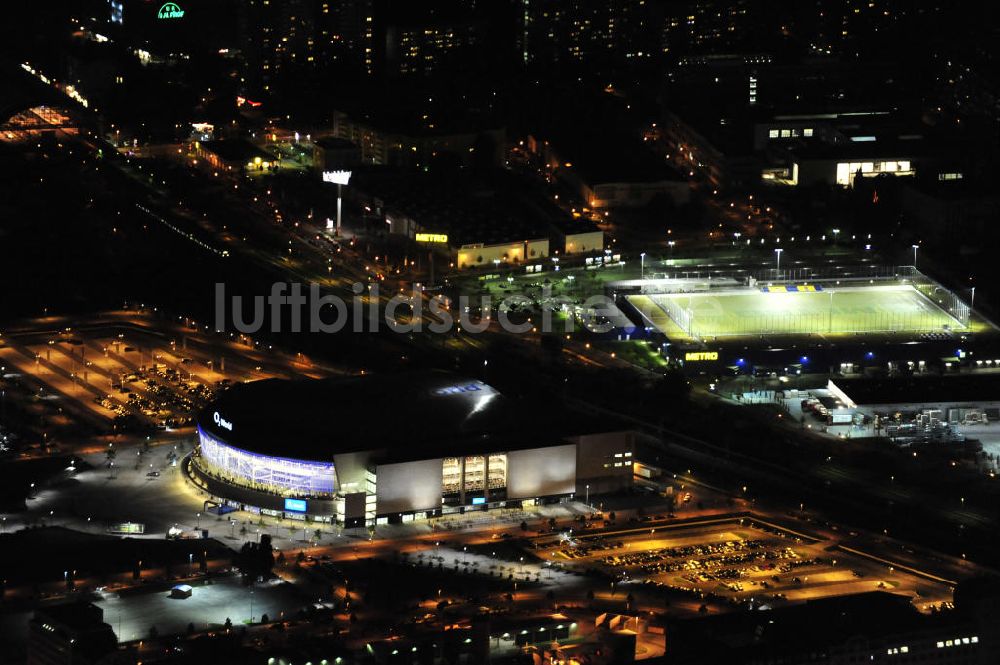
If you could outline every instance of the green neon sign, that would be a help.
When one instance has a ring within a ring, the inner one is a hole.
[[[167,2],[161,6],[157,13],[157,19],[179,19],[183,17],[185,12],[174,2]]]

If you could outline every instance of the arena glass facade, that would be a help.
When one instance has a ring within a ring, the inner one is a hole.
[[[198,464],[206,472],[219,479],[244,487],[290,497],[331,498],[337,489],[334,463],[299,460],[263,455],[242,450],[231,446],[210,435],[199,426],[200,452]]]

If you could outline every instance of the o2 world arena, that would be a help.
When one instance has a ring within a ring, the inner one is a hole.
[[[559,409],[542,411],[535,405],[504,396],[482,381],[443,372],[416,373],[313,380],[268,380],[236,385],[223,393],[197,417],[199,444],[186,462],[188,477],[219,504],[280,517],[309,517],[351,527],[410,521],[456,512],[531,505],[620,489],[632,483],[635,435],[613,422],[601,422]]]

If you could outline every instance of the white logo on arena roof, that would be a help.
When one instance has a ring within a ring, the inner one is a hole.
[[[213,413],[213,420],[215,424],[227,430],[232,431],[233,429],[233,425],[231,421],[224,419],[218,411]]]

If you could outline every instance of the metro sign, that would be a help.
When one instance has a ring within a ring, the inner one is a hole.
[[[430,233],[415,233],[415,239],[417,243],[448,243],[448,234]]]
[[[719,359],[719,353],[716,351],[706,351],[704,352],[687,352],[685,355],[685,361],[692,361],[696,362],[703,361],[715,361]]]
[[[171,2],[167,2],[161,6],[157,13],[157,19],[182,19],[185,13],[176,3]]]

